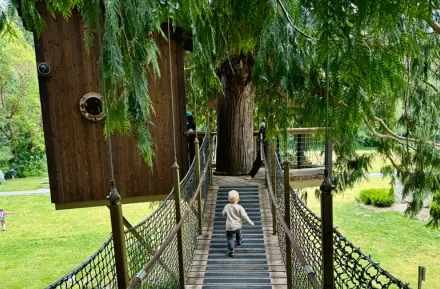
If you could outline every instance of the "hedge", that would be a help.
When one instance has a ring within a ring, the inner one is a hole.
[[[361,191],[358,200],[359,201],[367,205],[372,205],[378,207],[390,207],[394,202],[394,195],[390,189],[388,188],[381,188],[379,189],[366,189]]]

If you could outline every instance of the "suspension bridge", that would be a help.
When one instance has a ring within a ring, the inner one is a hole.
[[[205,137],[200,148],[196,147],[196,156],[187,174],[174,187],[153,213],[134,227],[124,218],[124,238],[126,245],[126,273],[124,277],[128,288],[185,288],[192,289],[249,288],[258,289],[281,288],[324,288],[323,252],[321,233],[321,220],[306,205],[290,184],[289,164],[282,164],[274,144],[269,144],[264,156],[264,166],[251,182],[242,177],[212,176],[213,153],[215,146],[214,138]],[[334,228],[333,239],[334,269],[333,273],[335,288],[411,288],[382,268]],[[65,288],[120,288],[112,237],[110,237],[96,252],[80,265],[51,285],[46,289]],[[226,253],[227,248],[224,227],[225,220],[220,213],[227,201],[227,192],[233,188],[240,192],[241,202],[256,226],[243,225],[243,244],[236,248],[236,255],[231,258]]]

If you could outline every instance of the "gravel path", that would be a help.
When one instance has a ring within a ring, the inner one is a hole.
[[[0,192],[0,197],[3,196],[7,196],[26,195],[34,195],[49,194],[50,192],[50,191],[49,187],[45,187],[37,190],[29,191],[20,191],[4,192]]]

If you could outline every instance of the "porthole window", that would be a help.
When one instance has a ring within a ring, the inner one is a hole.
[[[80,101],[80,110],[83,116],[89,120],[94,121],[98,121],[102,120],[105,116],[104,111],[104,106],[103,102],[102,97],[100,94],[92,92],[93,93],[88,93],[83,96]]]

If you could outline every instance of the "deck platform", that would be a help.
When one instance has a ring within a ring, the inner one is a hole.
[[[251,288],[255,289],[286,288],[286,275],[276,236],[272,235],[272,219],[270,206],[264,178],[264,168],[262,168],[253,180],[249,181],[244,177],[214,176],[213,188],[208,197],[205,211],[203,233],[199,238],[198,247],[188,274],[186,285],[186,289],[218,289],[222,288],[237,289]],[[227,192],[232,189],[238,190],[241,198],[240,203],[245,209],[250,217],[255,223],[255,227],[245,224],[242,229],[243,239],[243,244],[235,249],[235,257],[226,256],[227,246],[225,231],[225,219],[220,214],[227,201]]]

